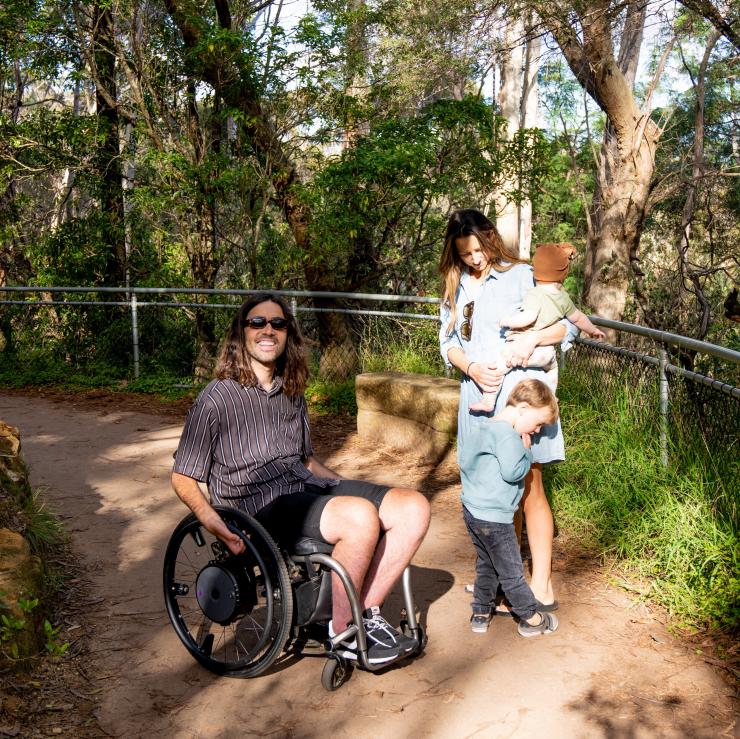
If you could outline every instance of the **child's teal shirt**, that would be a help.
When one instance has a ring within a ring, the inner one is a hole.
[[[524,447],[521,437],[507,421],[490,421],[476,426],[467,441],[466,445],[458,449],[462,487],[461,500],[466,509],[477,519],[500,523],[512,523],[514,515],[523,494],[524,480],[532,465],[532,452]]]

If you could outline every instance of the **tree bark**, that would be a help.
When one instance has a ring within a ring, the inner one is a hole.
[[[621,320],[625,309],[632,264],[637,260],[639,243],[647,211],[649,190],[654,168],[655,149],[661,132],[650,118],[650,109],[640,110],[632,91],[638,61],[646,10],[644,3],[628,2],[618,58],[612,46],[614,10],[608,0],[589,4],[587,13],[577,16],[581,33],[556,10],[546,20],[575,76],[607,116],[607,125],[598,169],[597,186],[591,209],[591,226],[587,246],[585,299],[596,314],[612,319]]]
[[[520,129],[537,126],[538,98],[537,77],[541,43],[540,37],[531,35],[531,18],[526,26],[521,19],[514,16],[507,19],[504,34],[504,49],[501,56],[500,71],[499,109],[507,124],[507,137],[510,141]],[[504,243],[527,261],[530,257],[532,232],[532,210],[530,201],[514,202],[500,194],[496,199],[497,216],[496,225]],[[519,183],[509,183],[514,186]]]
[[[688,255],[691,238],[691,227],[696,207],[697,193],[704,174],[704,148],[706,73],[711,52],[720,37],[720,31],[715,29],[708,38],[694,87],[696,96],[695,108],[694,149],[691,178],[687,185],[687,192],[677,236],[678,267],[685,287],[694,295],[700,312],[696,337],[703,341],[708,331],[711,309],[709,301],[704,293],[699,273],[691,265]]]
[[[103,218],[103,240],[107,250],[103,278],[104,284],[112,286],[123,285],[125,281],[126,258],[123,227],[124,209],[120,140],[116,66],[115,33],[112,11],[109,5],[95,3],[93,10],[92,48],[93,72],[96,88],[96,110],[102,131],[103,139],[97,154],[97,167],[100,180],[100,200]]]

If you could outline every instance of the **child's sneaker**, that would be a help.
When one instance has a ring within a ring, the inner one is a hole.
[[[492,617],[492,612],[486,613],[473,613],[470,619],[471,627],[471,631],[474,633],[487,633]]]
[[[551,633],[557,630],[559,623],[557,618],[552,612],[538,612],[541,617],[541,622],[534,626],[529,624],[525,621],[521,620],[518,625],[518,633],[524,637],[531,637]]]

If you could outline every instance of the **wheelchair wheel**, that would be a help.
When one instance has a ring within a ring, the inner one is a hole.
[[[281,653],[289,635],[293,612],[293,596],[284,559],[267,531],[253,518],[234,508],[215,506],[216,510],[231,529],[240,535],[246,546],[244,553],[235,556],[191,514],[181,521],[170,538],[164,561],[164,597],[169,618],[178,636],[193,657],[212,672],[238,677],[253,677],[265,671]]]
[[[332,654],[328,658],[322,671],[321,682],[323,687],[328,691],[332,692],[336,690],[348,680],[352,670],[352,665],[343,657],[336,654]]]

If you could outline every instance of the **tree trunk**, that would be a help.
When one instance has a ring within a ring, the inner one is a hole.
[[[585,299],[594,311],[605,318],[622,319],[626,304],[631,268],[637,261],[639,244],[648,205],[649,188],[654,169],[655,148],[661,132],[650,118],[650,94],[643,111],[637,104],[633,92],[647,6],[634,0],[627,2],[618,55],[614,53],[615,20],[619,15],[608,0],[599,0],[590,4],[587,12],[565,16],[559,4],[552,4],[552,13],[545,21],[555,37],[574,75],[608,117],[591,211],[591,222],[587,246]],[[667,55],[666,51],[656,70],[654,83],[658,79]]]
[[[539,36],[532,38],[521,19],[512,17],[507,19],[504,34],[504,49],[501,56],[500,69],[499,112],[507,121],[507,137],[510,141],[520,129],[537,126],[538,96],[537,77],[541,44]],[[530,258],[532,231],[532,210],[530,200],[518,204],[499,193],[496,199],[497,218],[496,225],[504,243],[526,261]],[[515,187],[520,183],[512,182],[508,186]]]
[[[123,228],[124,206],[119,134],[119,119],[117,97],[115,34],[113,16],[110,6],[96,3],[93,9],[93,29],[92,36],[94,69],[93,74],[96,87],[96,110],[101,127],[102,139],[97,156],[97,167],[100,180],[100,201],[103,218],[103,239],[106,249],[106,260],[103,277],[104,284],[112,286],[123,285],[125,281],[126,259]]]
[[[516,17],[507,19],[504,34],[504,48],[501,54],[500,65],[500,87],[498,99],[499,112],[507,122],[507,139],[511,140],[520,127],[522,104],[522,74],[524,62],[524,24]],[[496,196],[496,226],[506,247],[518,253],[520,249],[519,232],[519,216],[517,204],[506,197],[502,192]],[[529,254],[527,249],[526,259]]]
[[[607,142],[602,150],[606,165],[606,182],[601,185],[597,211],[592,214],[594,228],[588,243],[591,268],[586,287],[586,301],[599,316],[621,321],[625,308],[632,260],[637,253],[645,216],[650,182],[653,175],[655,148],[659,132],[651,120],[646,122],[644,133],[637,139],[643,121],[639,121],[632,137],[626,132],[615,140],[615,159],[611,160],[611,145]]]

